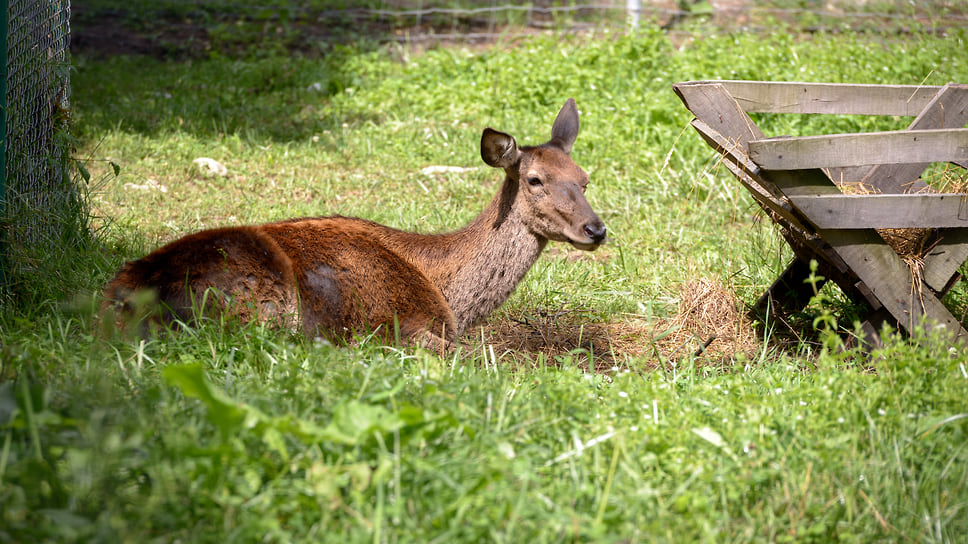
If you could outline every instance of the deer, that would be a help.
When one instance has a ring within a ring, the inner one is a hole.
[[[580,250],[593,251],[606,241],[606,227],[584,196],[590,176],[570,158],[579,130],[579,115],[575,101],[569,97],[553,122],[550,141],[536,146],[519,146],[513,136],[488,127],[482,130],[480,156],[489,167],[504,169],[505,177],[496,195],[477,217],[460,230],[436,234],[409,233],[365,219],[338,215],[292,219],[258,225],[223,227],[200,231],[172,241],[138,260],[127,262],[103,288],[104,308],[113,308],[119,321],[133,316],[139,300],[157,309],[148,321],[170,324],[175,320],[191,322],[213,310],[245,321],[260,320],[298,330],[309,336],[347,342],[369,333],[385,341],[450,351],[467,329],[493,312],[508,299],[550,241],[567,243]]]

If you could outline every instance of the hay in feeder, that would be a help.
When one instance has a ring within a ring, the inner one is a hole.
[[[930,228],[911,228],[907,229],[889,228],[876,229],[876,231],[907,265],[910,270],[912,293],[920,293],[923,284],[924,258],[939,240],[938,230]],[[934,193],[965,193],[968,189],[968,174],[964,168],[953,167],[947,163],[930,168],[923,173],[921,180],[926,184],[922,191]],[[880,193],[874,187],[861,183],[838,182],[837,185],[844,194],[875,194]]]
[[[874,229],[894,251],[906,262],[923,258],[932,245],[935,229],[923,228],[900,229],[896,228]],[[853,195],[878,194],[879,192],[872,186],[861,183],[838,183],[838,186],[844,194]]]

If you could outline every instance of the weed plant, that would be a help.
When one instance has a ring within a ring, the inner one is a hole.
[[[777,343],[769,326],[756,357],[739,356],[714,364],[685,350],[674,361],[582,351],[551,358],[482,348],[446,356],[371,344],[342,347],[257,325],[208,322],[143,340],[95,332],[94,302],[75,302],[77,293],[94,292],[123,260],[199,228],[326,214],[357,215],[409,230],[442,231],[460,227],[480,211],[497,187],[501,174],[480,164],[478,144],[482,127],[491,126],[532,144],[547,140],[553,115],[567,96],[577,99],[583,127],[573,154],[592,176],[587,196],[608,226],[612,242],[594,256],[549,251],[494,319],[510,319],[543,309],[581,308],[602,321],[660,317],[674,310],[677,287],[690,278],[714,277],[751,304],[791,258],[779,235],[688,124],[690,116],[670,90],[675,81],[725,78],[903,84],[968,82],[964,31],[947,36],[812,35],[695,32],[675,39],[655,30],[628,35],[546,36],[485,47],[442,47],[417,54],[401,48],[342,47],[321,58],[264,51],[179,62],[138,57],[76,58],[73,98],[77,135],[92,178],[107,180],[93,202],[96,216],[112,218],[99,256],[88,257],[90,274],[36,313],[6,308],[0,322],[0,541],[538,542],[784,542],[959,541],[968,531],[968,372],[964,353],[924,334],[888,341],[868,357],[808,330],[795,347]],[[906,124],[904,119],[774,116],[756,119],[772,135],[879,130]],[[830,286],[815,314],[849,329],[849,308]],[[227,176],[210,175],[192,164],[200,156],[224,163]],[[587,358],[611,357],[611,371],[587,373]],[[441,165],[468,168],[464,173],[424,174],[422,168]]]

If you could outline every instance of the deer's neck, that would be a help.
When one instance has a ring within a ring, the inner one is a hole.
[[[517,191],[515,183],[506,178],[501,190],[482,213],[466,227],[458,231],[440,235],[414,235],[404,252],[409,260],[418,266],[441,291],[450,306],[455,318],[458,334],[462,334],[468,327],[489,314],[506,301],[537,259],[548,240],[538,236],[524,225],[515,202]]]

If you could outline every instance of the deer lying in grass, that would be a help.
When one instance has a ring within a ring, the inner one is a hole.
[[[138,292],[146,292],[165,309],[161,319],[191,321],[198,311],[217,311],[248,321],[252,319],[270,320],[288,326],[300,326],[307,335],[344,339],[376,330],[386,342],[397,340],[434,349],[449,348],[466,329],[505,302],[550,240],[567,242],[582,250],[595,250],[606,238],[606,228],[584,197],[588,176],[569,155],[580,128],[575,100],[569,98],[554,121],[550,142],[537,146],[519,147],[512,136],[486,127],[481,138],[481,157],[490,166],[504,169],[506,177],[497,195],[476,219],[459,231],[434,235],[405,232],[364,220],[339,216],[297,219],[255,226],[228,227],[202,231],[172,242],[139,260],[127,263],[105,288],[106,306],[115,305],[128,314],[137,306]]]

